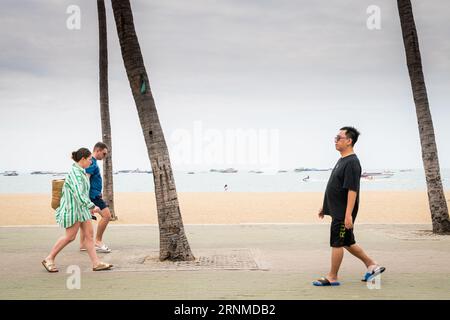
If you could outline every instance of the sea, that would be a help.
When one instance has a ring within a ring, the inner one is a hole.
[[[239,171],[235,173],[227,173],[204,171],[193,172],[183,171],[175,171],[174,175],[177,191],[182,192],[314,192],[324,192],[331,171],[308,171],[296,172],[291,169],[286,172],[268,173],[258,173],[246,171]],[[399,170],[388,170],[394,174],[388,178],[361,179],[361,191],[426,191],[426,186],[424,169],[408,169],[407,171]],[[43,174],[32,174],[28,172],[18,172],[19,176],[6,176],[0,175],[0,193],[4,194],[21,193],[50,193],[52,180],[64,177],[63,175]],[[119,173],[113,175],[115,192],[152,192],[154,188],[153,175],[149,173]],[[450,190],[450,169],[441,169],[441,176],[445,190]],[[384,170],[374,169],[366,172],[381,172]]]

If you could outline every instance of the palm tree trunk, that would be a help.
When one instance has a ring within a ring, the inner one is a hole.
[[[450,223],[448,209],[441,179],[437,148],[436,143],[432,119],[429,106],[423,72],[417,32],[415,24],[410,0],[398,0],[398,7],[406,55],[407,65],[409,72],[418,122],[422,153],[422,157],[425,171],[430,209],[434,233],[450,233]]]
[[[160,260],[194,260],[184,229],[171,165],[168,150],[155,105],[134,25],[132,11],[129,0],[112,0],[112,4],[123,60],[138,113],[152,169],[154,182],[160,235]]]
[[[104,186],[103,197],[108,204],[112,216],[112,220],[117,220],[114,208],[113,179],[112,154],[112,147],[111,130],[109,106],[108,87],[108,60],[107,37],[107,33],[106,12],[104,0],[97,0],[98,17],[99,27],[99,80],[100,102],[101,121],[102,133],[102,140],[108,147],[108,155],[104,158],[103,171],[103,176]]]

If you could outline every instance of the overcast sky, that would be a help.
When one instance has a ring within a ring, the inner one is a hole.
[[[163,129],[176,171],[231,167],[260,168],[277,166],[281,169],[301,167],[332,167],[339,156],[334,148],[333,139],[341,126],[354,124],[362,133],[356,149],[364,168],[421,168],[422,164],[416,116],[406,64],[396,2],[391,0],[188,0],[132,0],[134,21]],[[101,137],[98,85],[98,31],[96,1],[69,0],[25,1],[3,0],[0,16],[0,170],[66,170],[70,165],[70,153],[81,146],[92,147]],[[448,0],[412,1],[418,31],[426,82],[442,168],[450,168],[450,59],[450,4]],[[122,60],[110,2],[107,0],[110,102],[114,155],[114,169],[150,168],[146,148]],[[368,30],[366,23],[369,15],[366,11],[371,4],[381,8],[381,30]],[[70,15],[66,11],[71,4],[81,8],[81,29],[69,30],[66,23]],[[254,153],[240,153],[241,147]]]

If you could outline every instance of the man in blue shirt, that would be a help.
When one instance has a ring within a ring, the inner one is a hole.
[[[106,228],[111,218],[111,213],[108,206],[104,201],[102,197],[102,176],[99,168],[97,164],[97,160],[103,160],[106,156],[108,152],[108,146],[102,142],[98,142],[94,147],[92,155],[92,164],[86,169],[86,173],[90,181],[90,191],[89,195],[90,199],[100,210],[101,219],[98,223],[96,235],[95,246],[97,252],[106,253],[110,253],[111,249],[103,243],[102,238]],[[85,252],[84,243],[84,235],[82,231],[80,233],[80,250]]]

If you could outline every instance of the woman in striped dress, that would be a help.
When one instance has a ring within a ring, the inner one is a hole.
[[[85,169],[91,165],[92,154],[87,148],[82,148],[72,153],[72,158],[75,162],[66,177],[62,191],[62,195],[60,205],[56,210],[56,220],[59,225],[67,230],[65,235],[58,240],[47,257],[42,262],[47,271],[52,272],[58,272],[54,260],[58,253],[66,246],[75,239],[79,229],[83,230],[85,237],[85,246],[93,265],[93,271],[108,270],[113,266],[100,261],[95,251],[93,239],[93,227],[91,221],[93,213],[101,211],[89,200],[89,181],[85,173]]]

